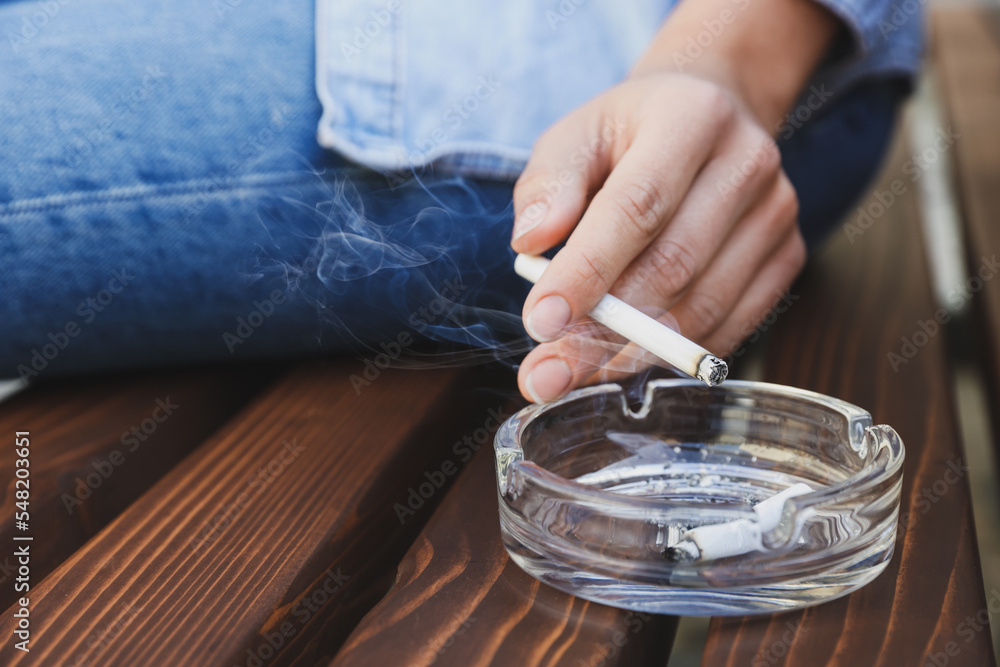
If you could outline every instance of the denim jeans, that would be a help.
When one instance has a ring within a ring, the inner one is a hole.
[[[466,357],[511,356],[527,348],[518,312],[529,286],[513,274],[511,183],[429,173],[382,175],[321,149],[314,138],[321,110],[314,90],[313,3],[157,2],[98,1],[87,3],[8,2],[0,5],[0,73],[0,377],[42,378],[68,373],[232,359],[295,356],[351,350],[394,357],[422,354],[426,363],[437,363],[439,349],[473,349]],[[786,167],[802,198],[803,230],[815,245],[865,187],[884,151],[903,90],[875,85],[856,89],[795,132],[782,146]]]

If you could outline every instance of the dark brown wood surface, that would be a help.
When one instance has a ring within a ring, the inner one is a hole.
[[[359,618],[388,589],[398,561],[440,498],[432,497],[418,513],[401,524],[393,505],[406,501],[408,487],[418,486],[460,438],[488,420],[487,410],[498,406],[489,392],[471,390],[466,371],[385,371],[358,396],[349,379],[358,363],[322,369],[302,367],[263,393],[221,431],[185,459],[106,528],[31,590],[31,653],[21,653],[7,640],[0,648],[0,665],[258,665],[314,664],[323,654],[331,655]],[[0,619],[0,635],[11,638],[14,625],[11,608]],[[476,369],[476,386],[483,386],[484,372]]]
[[[944,331],[921,339],[911,359],[904,355],[902,336],[912,341],[922,322],[933,320],[938,306],[933,302],[917,214],[915,184],[900,169],[909,153],[899,141],[890,168],[877,189],[887,191],[895,180],[906,190],[852,243],[841,229],[792,290],[800,298],[776,323],[768,345],[766,380],[834,395],[870,410],[876,422],[895,427],[907,447],[899,530],[894,558],[879,578],[850,596],[800,612],[760,617],[713,619],[703,662],[704,667],[775,665],[911,666],[995,664],[962,450],[953,403]],[[894,369],[889,354],[896,353],[906,360]]]
[[[934,11],[932,15],[932,50],[948,121],[960,136],[951,155],[957,174],[957,188],[966,234],[970,275],[977,277],[955,298],[971,298],[978,327],[978,349],[991,393],[994,433],[1000,450],[1000,282],[996,261],[1000,256],[1000,98],[1000,12],[996,7],[978,6],[961,6]]]
[[[676,618],[624,611],[579,599],[546,586],[524,573],[507,555],[501,543],[495,475],[491,447],[484,447],[475,457],[400,564],[396,582],[391,592],[367,615],[348,640],[330,667],[367,667],[371,665],[436,665],[472,667],[517,665],[527,667],[639,665],[665,665],[676,628]]]
[[[139,374],[121,374],[99,379],[64,380],[32,387],[0,405],[0,431],[11,438],[10,446],[0,448],[0,470],[6,480],[0,514],[0,544],[11,545],[15,529],[15,490],[13,433],[26,430],[31,433],[29,535],[35,536],[32,546],[32,578],[38,581],[93,536],[201,442],[222,425],[273,375],[272,370],[261,368],[225,368]],[[0,609],[6,609],[18,597],[12,584],[14,568],[12,548],[0,555]]]

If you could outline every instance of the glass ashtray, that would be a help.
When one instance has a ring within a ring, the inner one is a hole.
[[[890,426],[873,426],[870,414],[859,407],[821,394],[760,382],[728,381],[714,388],[689,380],[658,380],[647,383],[641,406],[631,406],[618,384],[576,390],[559,401],[527,407],[505,422],[494,439],[502,540],[513,561],[538,580],[582,598],[638,611],[683,615],[737,615],[778,612],[817,604],[848,594],[873,580],[888,565],[895,543],[904,453],[903,443]]]

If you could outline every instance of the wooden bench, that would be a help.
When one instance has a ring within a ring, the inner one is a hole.
[[[29,530],[15,529],[14,447],[3,448],[4,518],[0,574],[6,611],[0,619],[0,664],[9,665],[477,665],[667,665],[678,619],[623,611],[574,598],[536,582],[508,560],[500,542],[491,443],[498,420],[521,406],[510,373],[479,368],[424,371],[390,370],[360,389],[350,382],[362,362],[347,358],[337,362],[131,375],[43,384],[0,404],[0,422],[11,446],[15,431],[31,432],[31,490]],[[910,152],[901,138],[877,189],[903,178],[905,192],[859,237],[836,236],[791,290],[798,298],[768,332],[764,379],[827,393],[861,405],[900,432],[907,449],[899,539],[891,565],[875,582],[848,597],[797,613],[712,621],[702,665],[994,665],[989,621],[976,621],[987,609],[953,397],[944,327],[909,357],[900,348],[936,312],[919,228],[916,192],[901,169]],[[996,198],[998,145],[964,140],[959,159],[971,232],[997,247],[998,230],[990,224]],[[31,535],[30,653],[16,650],[15,536]],[[969,137],[993,137],[992,118],[960,105],[950,110]],[[950,34],[997,48],[978,18],[945,22]],[[955,74],[996,76],[997,59],[987,65],[953,50]],[[999,281],[983,291],[994,336],[1000,330]]]
[[[919,224],[916,191],[900,167],[912,152],[903,144],[877,188],[886,192],[894,181],[906,183],[907,190],[853,245],[843,234],[826,247],[797,285],[802,297],[777,326],[768,344],[765,379],[837,396],[869,409],[877,423],[892,424],[907,445],[897,549],[888,569],[871,584],[849,596],[805,611],[768,617],[713,620],[702,665],[994,665],[989,621],[978,631],[966,634],[967,621],[987,608],[977,547],[964,457],[957,424],[944,328],[932,337],[922,333],[921,322],[934,321],[939,305],[933,300]],[[916,350],[905,349],[904,337]],[[925,656],[940,656],[938,664]]]
[[[976,355],[982,360],[991,400],[994,433],[1000,452],[1000,280],[996,280],[998,270],[995,263],[1000,252],[1000,135],[996,129],[1000,114],[1000,12],[982,7],[974,7],[958,11],[940,11],[935,14],[932,31],[934,55],[949,121],[962,138],[955,147],[953,161],[958,175],[957,190],[965,228],[969,281],[956,292],[956,298],[971,301],[977,333]]]

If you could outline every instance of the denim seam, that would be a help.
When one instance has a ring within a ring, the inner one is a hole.
[[[329,83],[329,75],[327,66],[328,58],[328,46],[326,36],[327,32],[326,28],[328,20],[327,15],[327,0],[318,0],[316,4],[315,34],[316,70],[314,85],[317,96],[321,104],[322,112],[317,133],[327,124],[332,124],[337,120],[334,116],[332,100],[327,87]]]
[[[404,78],[405,74],[404,66],[405,50],[408,46],[405,37],[405,24],[406,18],[404,5],[404,10],[398,13],[392,27],[393,68],[392,115],[391,123],[393,130],[393,139],[403,142],[404,120],[403,105],[405,82]]]
[[[149,199],[161,199],[179,197],[193,197],[207,191],[218,192],[233,192],[241,190],[252,190],[275,185],[284,185],[305,180],[313,180],[316,176],[315,172],[300,173],[273,172],[246,176],[232,183],[221,185],[211,179],[198,179],[154,186],[144,185],[128,186],[90,192],[83,191],[50,195],[45,197],[22,200],[0,205],[0,218],[14,217],[22,214],[42,212],[58,208],[64,208]]]

